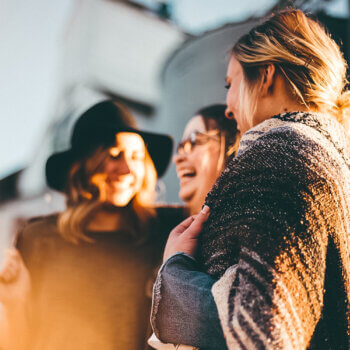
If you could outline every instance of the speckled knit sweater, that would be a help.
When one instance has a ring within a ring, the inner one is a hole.
[[[199,249],[200,260],[205,271],[219,280],[212,288],[226,340],[230,349],[350,349],[350,189],[350,142],[342,126],[332,118],[326,116],[297,112],[278,115],[267,120],[245,133],[241,141],[237,157],[231,161],[207,197],[207,203],[211,209],[211,214],[202,234]]]

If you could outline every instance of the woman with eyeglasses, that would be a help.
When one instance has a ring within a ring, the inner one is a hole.
[[[201,349],[257,349],[280,350],[333,349],[350,350],[350,142],[349,136],[350,116],[350,94],[346,77],[347,65],[338,46],[318,22],[296,9],[288,9],[274,14],[238,40],[232,49],[227,71],[227,118],[235,117],[242,136],[237,154],[228,164],[206,198],[206,205],[198,215],[190,217],[171,232],[164,253],[163,263],[154,287],[152,322],[154,332],[160,340],[169,343],[193,345]]]
[[[144,350],[149,333],[150,290],[153,280],[153,272],[160,261],[167,235],[172,227],[183,219],[182,209],[154,206],[156,178],[164,174],[171,156],[172,140],[169,136],[139,131],[131,115],[124,106],[107,100],[93,106],[81,115],[74,126],[69,149],[54,154],[47,160],[46,173],[48,186],[67,195],[67,209],[58,214],[29,220],[18,236],[17,250],[9,252],[5,266],[0,273],[0,301],[3,306],[0,327],[1,348],[5,350],[98,350],[112,350],[117,349]]]
[[[227,105],[219,104],[204,107],[196,112],[187,124],[184,131],[182,140],[177,147],[177,152],[173,159],[176,165],[176,169],[180,182],[180,188],[179,195],[188,210],[190,215],[198,214],[202,208],[208,193],[226,165],[235,155],[239,144],[240,136],[235,119],[227,119],[225,115]],[[151,346],[157,349],[191,349],[193,348],[180,345],[163,344],[153,335],[149,342]],[[225,344],[222,337],[221,344]],[[219,340],[217,345],[221,345]]]
[[[191,119],[186,126],[184,131],[182,143],[181,141],[177,148],[177,153],[173,159],[176,165],[176,169],[180,182],[180,188],[179,195],[189,209],[191,215],[199,213],[204,203],[205,198],[223,169],[230,158],[234,156],[238,147],[239,139],[239,133],[237,129],[237,122],[233,119],[230,120],[225,117],[226,106],[217,104],[206,107],[198,111]]]

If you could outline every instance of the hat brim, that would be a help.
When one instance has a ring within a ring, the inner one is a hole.
[[[173,141],[171,136],[141,131],[133,128],[129,128],[122,130],[115,130],[115,133],[122,132],[130,132],[139,134],[143,139],[147,149],[153,162],[159,178],[163,176],[167,169],[172,155],[173,145]],[[79,155],[71,149],[66,150],[66,151],[55,153],[49,157],[46,163],[46,178],[48,186],[53,189],[64,192],[66,188],[69,172],[73,163],[79,159]]]
[[[71,149],[63,152],[55,153],[49,157],[46,163],[46,177],[47,185],[51,188],[58,191],[64,192],[69,172],[75,160],[74,154]]]
[[[146,132],[135,130],[134,132],[139,134],[143,138],[144,142],[156,169],[158,177],[162,177],[165,173],[167,169],[171,159],[173,150],[173,140],[170,136]]]

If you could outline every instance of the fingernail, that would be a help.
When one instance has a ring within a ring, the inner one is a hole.
[[[210,208],[206,205],[204,205],[201,211],[201,213],[205,214],[209,213]]]

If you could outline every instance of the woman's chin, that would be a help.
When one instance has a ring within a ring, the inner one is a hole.
[[[107,199],[107,202],[116,207],[124,207],[128,205],[131,201],[134,196],[134,194],[132,193],[126,193],[122,195],[116,195],[109,199]]]
[[[197,196],[193,195],[192,196],[185,198],[180,196],[180,197],[186,205],[187,208],[189,209],[190,215],[198,214],[201,209],[204,202],[204,199],[196,197]]]
[[[180,199],[187,204],[188,203],[190,202],[195,195],[195,191],[187,189],[188,188],[180,188],[179,195]]]

